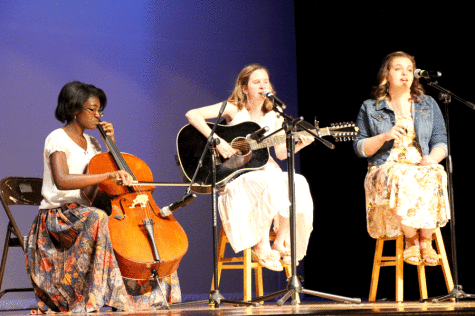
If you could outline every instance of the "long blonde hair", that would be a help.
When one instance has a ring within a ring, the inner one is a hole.
[[[377,78],[377,85],[372,88],[371,98],[374,99],[378,103],[389,96],[389,83],[387,79],[390,69],[392,61],[396,58],[401,57],[408,58],[412,62],[414,70],[416,69],[416,65],[414,57],[402,51],[398,51],[387,55],[383,60],[378,73]],[[416,102],[422,102],[423,99],[421,98],[425,93],[424,89],[419,80],[420,79],[414,77],[414,79],[410,89],[411,98]]]
[[[247,86],[249,81],[249,79],[253,72],[257,70],[264,70],[269,74],[268,70],[264,67],[258,64],[251,64],[242,69],[237,78],[235,86],[232,95],[228,98],[228,102],[232,103],[232,104],[236,105],[239,111],[243,109],[246,105],[248,101],[247,95],[242,91],[242,87]],[[263,105],[262,111],[265,113],[271,111],[273,107],[272,102],[266,99]],[[271,83],[270,83],[271,92],[275,94],[275,92]]]

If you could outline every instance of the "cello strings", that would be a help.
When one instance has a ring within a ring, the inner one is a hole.
[[[131,175],[134,181],[138,181],[122,155],[115,144],[110,136],[106,135],[105,131],[103,130],[102,126],[98,125],[98,128],[102,135],[105,141],[108,148],[113,154],[112,156],[117,159],[114,159],[116,163],[118,168],[127,172]],[[144,217],[150,219],[152,213],[148,205],[144,207],[142,203],[141,205],[142,213]],[[139,194],[144,194],[144,190],[140,187],[138,188],[134,186],[134,190]]]

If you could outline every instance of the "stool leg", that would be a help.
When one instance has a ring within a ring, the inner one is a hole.
[[[243,297],[244,301],[250,301],[252,298],[252,275],[251,248],[248,248],[242,251],[245,253],[243,254],[244,258],[243,277]]]
[[[374,302],[376,299],[377,288],[378,286],[381,263],[382,251],[383,253],[384,240],[381,240],[377,239],[376,243],[372,274],[371,281],[369,299],[370,302]]]
[[[454,288],[454,284],[446,252],[440,228],[437,228],[434,233],[436,238],[435,239],[436,245],[440,258],[440,264],[442,268],[447,288],[448,292],[450,293]]]
[[[404,287],[403,270],[404,260],[403,262],[404,240],[404,235],[401,235],[397,237],[396,242],[396,301],[401,302],[403,301],[404,297]]]
[[[257,263],[256,262],[255,273],[255,277],[256,293],[256,297],[261,297],[264,295],[263,284],[263,277],[262,266]],[[263,304],[265,302],[263,301],[259,302],[259,303]]]
[[[425,266],[422,264],[418,266],[417,265],[418,275],[419,284],[420,298],[423,299],[427,299],[428,297],[427,287],[425,270]]]
[[[218,244],[218,273],[217,280],[218,286],[219,286],[222,269],[223,264],[221,259],[224,258],[225,246],[226,246],[227,238],[225,234],[224,229],[221,227],[219,239]],[[213,273],[211,288],[211,291],[215,290],[214,289],[214,279],[215,277]]]

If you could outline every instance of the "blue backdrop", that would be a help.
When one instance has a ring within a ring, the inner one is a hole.
[[[0,178],[8,176],[43,176],[43,140],[53,130],[63,125],[54,118],[57,97],[62,86],[69,81],[78,80],[101,88],[107,93],[108,103],[103,120],[111,122],[115,125],[117,144],[120,150],[140,157],[152,170],[155,181],[181,182],[175,161],[177,132],[187,123],[184,114],[189,109],[222,101],[230,95],[239,71],[249,63],[261,63],[269,68],[271,79],[280,97],[290,105],[297,105],[296,55],[293,1],[287,0],[268,2],[245,0],[181,1],[151,0],[117,1],[108,0],[68,1],[47,0],[35,1],[4,0],[0,2],[0,90],[2,113],[0,117]],[[212,271],[211,195],[201,195],[191,204],[175,213],[177,219],[184,228],[190,241],[189,248],[178,269],[183,295],[208,294],[210,290]],[[23,256],[20,250],[10,252],[3,288],[13,286],[29,286]],[[181,197],[186,188],[158,187],[153,196],[158,205],[168,205]],[[238,272],[223,272],[221,292],[242,294],[242,282],[235,282]],[[285,284],[283,274],[266,271],[266,292],[282,288]],[[20,221],[23,233],[27,234],[34,215],[25,213]],[[7,219],[2,210],[0,214],[0,237],[5,235]],[[297,107],[290,107],[289,114],[297,114]],[[99,139],[97,131],[90,131],[92,135]]]
[[[79,80],[103,88],[110,100],[103,119],[114,123],[119,150],[139,156],[151,167],[156,181],[181,182],[175,161],[177,133],[187,122],[183,114],[192,108],[220,102],[229,96],[239,71],[247,64],[257,62],[267,66],[279,98],[288,103],[287,113],[296,117],[297,112],[311,122],[316,114],[323,127],[335,122],[355,120],[361,103],[368,97],[382,59],[388,53],[403,50],[415,56],[419,69],[442,71],[441,86],[474,103],[472,72],[475,66],[469,45],[472,16],[471,6],[414,4],[409,9],[384,2],[377,4],[326,2],[316,0],[290,1],[213,0],[51,1],[0,0],[0,178],[13,175],[43,177],[42,144],[47,134],[62,125],[53,116],[59,90],[68,81]],[[302,156],[302,172],[308,179],[316,207],[314,229],[305,263],[298,265],[306,288],[352,297],[366,297],[369,291],[375,242],[366,233],[363,184],[367,162],[356,157],[349,143],[338,143],[332,152],[318,143],[306,148]],[[453,100],[451,104],[451,138],[455,169],[454,178],[460,278],[467,293],[475,293],[475,276],[473,272],[472,197],[471,142],[472,110]],[[212,270],[211,196],[202,194],[193,202],[174,214],[187,233],[191,245],[178,270],[184,298],[205,298],[210,290]],[[10,255],[3,287],[29,285],[22,252],[15,248]],[[237,272],[225,271],[220,290],[238,299],[242,294],[241,275]],[[159,187],[153,193],[158,205],[165,206],[179,199],[185,188]],[[427,269],[430,296],[446,294],[445,284],[439,267]],[[381,275],[378,297],[394,298],[394,270],[387,268]],[[273,292],[286,286],[284,274],[264,270],[265,292]],[[406,299],[419,299],[416,268],[406,267]],[[19,223],[26,235],[34,215],[26,213]],[[6,233],[6,215],[0,210],[0,239]],[[441,229],[450,255],[450,228]],[[438,92],[423,82],[428,94],[437,99]],[[0,302],[1,309],[6,298],[22,297],[16,294],[7,294]],[[336,267],[346,262],[344,270]]]

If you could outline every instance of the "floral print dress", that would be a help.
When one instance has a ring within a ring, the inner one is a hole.
[[[101,307],[108,306],[127,311],[154,310],[163,306],[166,300],[170,303],[182,301],[177,272],[160,280],[162,291],[155,280],[131,280],[122,278],[114,253],[110,239],[108,225],[108,217],[105,212],[94,207],[81,206],[75,203],[68,203],[59,208],[47,209],[41,209],[35,219],[27,239],[26,260],[27,270],[33,285],[37,297],[39,310],[44,313],[51,312],[65,312],[82,313],[99,311]]]
[[[405,127],[407,131],[401,142],[395,142],[386,162],[380,166],[371,166],[368,171],[365,180],[367,223],[368,232],[372,238],[396,237],[402,234],[401,224],[418,229],[444,227],[450,218],[450,209],[447,190],[447,176],[442,165],[436,164],[425,166],[418,165],[422,158],[421,149],[416,137],[412,116],[396,117],[396,124]]]

